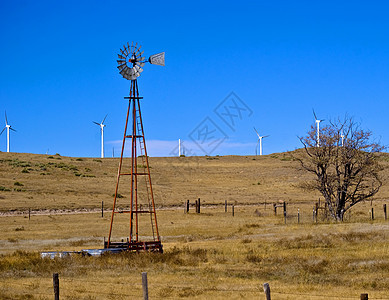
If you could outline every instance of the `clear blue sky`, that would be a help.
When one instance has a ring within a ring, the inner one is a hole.
[[[313,122],[312,107],[319,118],[328,119],[347,114],[362,122],[363,127],[371,130],[383,144],[389,144],[387,119],[389,92],[389,3],[384,1],[76,1],[0,1],[0,128],[5,126],[4,113],[6,109],[9,123],[18,131],[11,133],[11,151],[18,152],[59,154],[69,156],[100,156],[100,130],[92,121],[100,122],[106,114],[105,143],[106,156],[111,156],[113,147],[118,155],[123,131],[127,104],[123,97],[128,95],[129,82],[121,77],[116,68],[116,55],[127,40],[141,43],[146,55],[166,51],[166,67],[146,65],[138,82],[143,104],[142,109],[150,156],[170,156],[180,137],[189,150],[198,155],[254,154],[256,136],[253,126],[263,135],[270,135],[263,143],[264,154],[293,150],[301,146],[296,136],[305,134]],[[247,109],[228,126],[217,113],[219,109],[229,105],[230,97],[223,101],[233,91]],[[217,126],[214,144],[203,150],[193,141],[199,137],[196,132],[204,125]],[[6,151],[6,134],[0,135],[0,151]]]

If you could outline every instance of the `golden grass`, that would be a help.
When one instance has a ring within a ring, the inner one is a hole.
[[[259,158],[247,157],[151,158],[152,173],[158,209],[158,222],[165,254],[127,254],[98,257],[71,257],[63,259],[41,259],[38,252],[53,250],[75,250],[101,248],[109,230],[110,214],[106,211],[103,219],[100,212],[79,212],[83,208],[99,210],[102,199],[110,208],[118,159],[71,158],[52,156],[0,153],[0,185],[9,190],[0,191],[1,210],[5,213],[16,211],[8,216],[0,217],[1,236],[0,241],[0,299],[53,299],[52,274],[57,271],[60,275],[61,299],[138,299],[142,297],[141,272],[148,272],[150,298],[231,299],[241,298],[248,299],[263,297],[262,283],[269,281],[274,299],[328,299],[359,298],[360,293],[368,292],[370,298],[389,298],[389,249],[388,236],[389,222],[383,220],[382,206],[387,196],[387,187],[383,188],[371,207],[371,202],[362,203],[348,214],[344,223],[338,224],[325,220],[320,214],[318,225],[312,222],[313,201],[319,199],[319,194],[299,190],[298,185],[309,178],[305,173],[295,170],[296,164],[285,154],[276,154]],[[119,239],[128,237],[128,215],[119,215],[114,222],[114,238]],[[189,214],[184,214],[183,201],[190,198],[192,204],[199,196],[203,200],[202,214],[194,214],[194,207]],[[275,217],[271,205],[280,200],[287,200],[288,215],[285,226],[281,207]],[[235,205],[235,216],[231,217],[231,205],[228,212],[224,212],[224,199]],[[54,213],[43,209],[71,210],[66,214]],[[370,221],[369,210],[375,208],[376,221]],[[121,201],[128,201],[128,193],[123,188]],[[26,211],[29,207],[34,210],[30,220]],[[148,220],[142,220],[141,229],[145,228]],[[302,223],[297,224],[297,209]],[[43,176],[39,172],[50,173]]]
[[[338,300],[351,296],[357,299],[362,292],[368,292],[371,298],[387,296],[389,267],[388,250],[389,224],[381,220],[373,222],[352,222],[339,224],[327,223],[284,224],[281,216],[274,217],[268,208],[265,212],[263,206],[237,207],[233,218],[230,213],[224,213],[224,206],[205,208],[202,214],[184,214],[181,209],[160,210],[158,216],[165,254],[128,254],[99,257],[74,257],[53,260],[40,258],[37,251],[48,250],[77,250],[102,247],[102,238],[107,235],[109,220],[108,215],[103,218],[97,213],[47,216],[33,216],[31,220],[22,216],[0,217],[3,236],[0,249],[4,254],[0,258],[0,297],[14,299],[21,295],[33,299],[47,299],[52,297],[52,272],[60,273],[61,294],[67,299],[124,299],[141,297],[141,272],[148,271],[150,298],[185,298],[204,299],[211,297],[218,299],[228,298],[255,298],[262,297],[261,283],[270,282],[275,299],[296,299],[296,293],[307,294],[316,299],[313,295],[338,295]],[[127,221],[118,218],[118,235],[125,237]],[[17,249],[23,249],[29,252],[12,252]],[[263,215],[258,217],[254,210],[260,211]],[[303,299],[312,299],[306,295]]]

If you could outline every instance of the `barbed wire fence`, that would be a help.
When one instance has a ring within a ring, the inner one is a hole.
[[[53,285],[44,286],[40,291],[36,291],[32,284],[28,284],[19,282],[0,282],[4,294],[4,287],[9,288],[9,285],[17,287],[24,287],[27,291],[12,292],[19,297],[31,297],[31,295],[52,299],[53,295],[55,300],[59,300],[61,296],[65,298],[74,298],[80,293],[85,296],[91,296],[104,298],[113,297],[116,299],[140,299],[149,300],[149,287],[146,272],[142,272],[142,280],[138,283],[132,281],[128,291],[129,286],[128,282],[112,282],[101,280],[82,280],[82,286],[78,280],[67,277],[59,278],[58,272],[53,274]],[[213,287],[192,286],[180,284],[161,284],[152,282],[151,288],[167,288],[171,291],[177,290],[180,293],[178,297],[164,293],[163,299],[176,299],[182,297],[189,298],[187,297],[198,295],[209,292],[216,293],[229,293],[231,294],[248,293],[254,296],[258,299],[263,299],[270,300],[272,295],[274,299],[284,298],[289,296],[294,299],[300,298],[303,299],[332,299],[389,300],[389,297],[382,297],[370,296],[366,293],[347,296],[341,295],[321,294],[294,292],[279,291],[273,287],[271,293],[269,283],[263,284],[263,288],[259,283],[257,287],[250,287],[246,286],[222,288],[213,286]],[[102,291],[101,286],[109,286],[112,291]],[[190,291],[190,295],[185,295],[188,291]],[[89,288],[84,287],[86,283]]]

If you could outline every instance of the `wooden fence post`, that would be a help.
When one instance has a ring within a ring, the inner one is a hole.
[[[232,205],[232,215],[234,218],[234,205]]]
[[[104,209],[104,201],[102,201],[101,212],[101,216],[103,219]]]
[[[200,198],[198,198],[198,209],[197,213],[200,213]]]
[[[53,273],[53,280],[54,296],[54,300],[59,300],[59,280],[58,273]]]
[[[277,208],[276,203],[273,204],[274,210],[274,214],[276,217],[277,213]]]
[[[142,282],[143,294],[143,298],[144,300],[148,300],[148,287],[147,276],[147,272],[142,272]]]
[[[227,212],[227,200],[225,200],[225,212]]]
[[[384,219],[387,220],[387,209],[386,204],[383,204],[384,215]]]
[[[371,220],[374,220],[374,209],[372,206],[371,211]]]
[[[195,213],[197,213],[198,209],[198,202],[199,201],[195,200]]]
[[[366,293],[364,293],[360,295],[360,300],[368,300],[368,294]]]
[[[266,298],[266,300],[271,300],[270,288],[269,283],[264,283],[263,286],[264,291]]]
[[[191,201],[187,200],[186,209],[187,213],[189,213],[190,202]]]
[[[313,222],[315,222],[315,207],[313,207]]]
[[[30,209],[29,207],[28,215],[29,221],[30,219]],[[386,207],[385,208],[386,210]]]
[[[284,220],[285,225],[286,223],[286,218],[287,214],[286,207],[286,203],[284,200],[283,204],[283,208]]]
[[[298,208],[297,221],[298,219],[298,225],[300,222],[300,211]]]

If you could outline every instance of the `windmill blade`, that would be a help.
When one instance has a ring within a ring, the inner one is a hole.
[[[142,71],[143,73],[143,70],[140,66],[136,65],[135,64],[134,68],[136,71],[137,72],[140,74]]]
[[[124,60],[126,59],[126,57],[119,54],[118,53],[118,58]]]
[[[144,51],[140,51],[140,50],[139,48],[136,54],[137,59],[138,58],[142,56],[144,53]]]
[[[122,71],[126,66],[126,64],[123,64],[117,67],[119,70],[120,71]]]
[[[133,68],[127,68],[127,70],[126,74],[129,76],[131,76],[135,74],[136,72],[137,71]]]
[[[165,66],[165,52],[161,52],[153,55],[149,57],[149,62],[152,64],[158,65]]]
[[[6,128],[7,127],[4,127],[0,134],[1,135],[4,131]]]
[[[312,109],[315,120],[318,120],[316,115],[314,109]]]
[[[265,136],[261,137],[264,138],[271,136],[269,135],[267,135]]]
[[[11,127],[10,126],[10,130],[15,131],[13,132],[17,132],[17,130],[16,130]]]
[[[124,76],[129,68],[126,66],[119,72],[122,76]]]
[[[125,53],[128,55],[129,53],[129,49],[126,48],[126,45],[123,45]]]
[[[136,66],[137,65],[142,68],[145,64],[144,62],[136,62]]]
[[[106,119],[108,114],[106,114],[106,115],[101,123],[102,125],[104,123],[105,119]]]
[[[124,62],[122,63],[118,63],[117,69],[118,68],[120,70],[126,66],[126,63]]]
[[[100,126],[100,124],[94,121],[92,121],[93,123]]]
[[[124,56],[126,57],[127,55],[121,48],[120,51],[123,55]]]
[[[260,139],[259,141],[259,138],[256,144],[255,153],[257,156],[257,151]]]
[[[138,54],[142,51],[140,50],[142,46],[140,44],[139,46],[136,50],[136,56],[138,56]]]
[[[144,51],[141,52],[136,55],[137,56],[137,60],[142,60],[145,58],[142,58],[142,56],[144,53]]]
[[[8,124],[6,111],[5,112],[5,120],[7,126]]]

